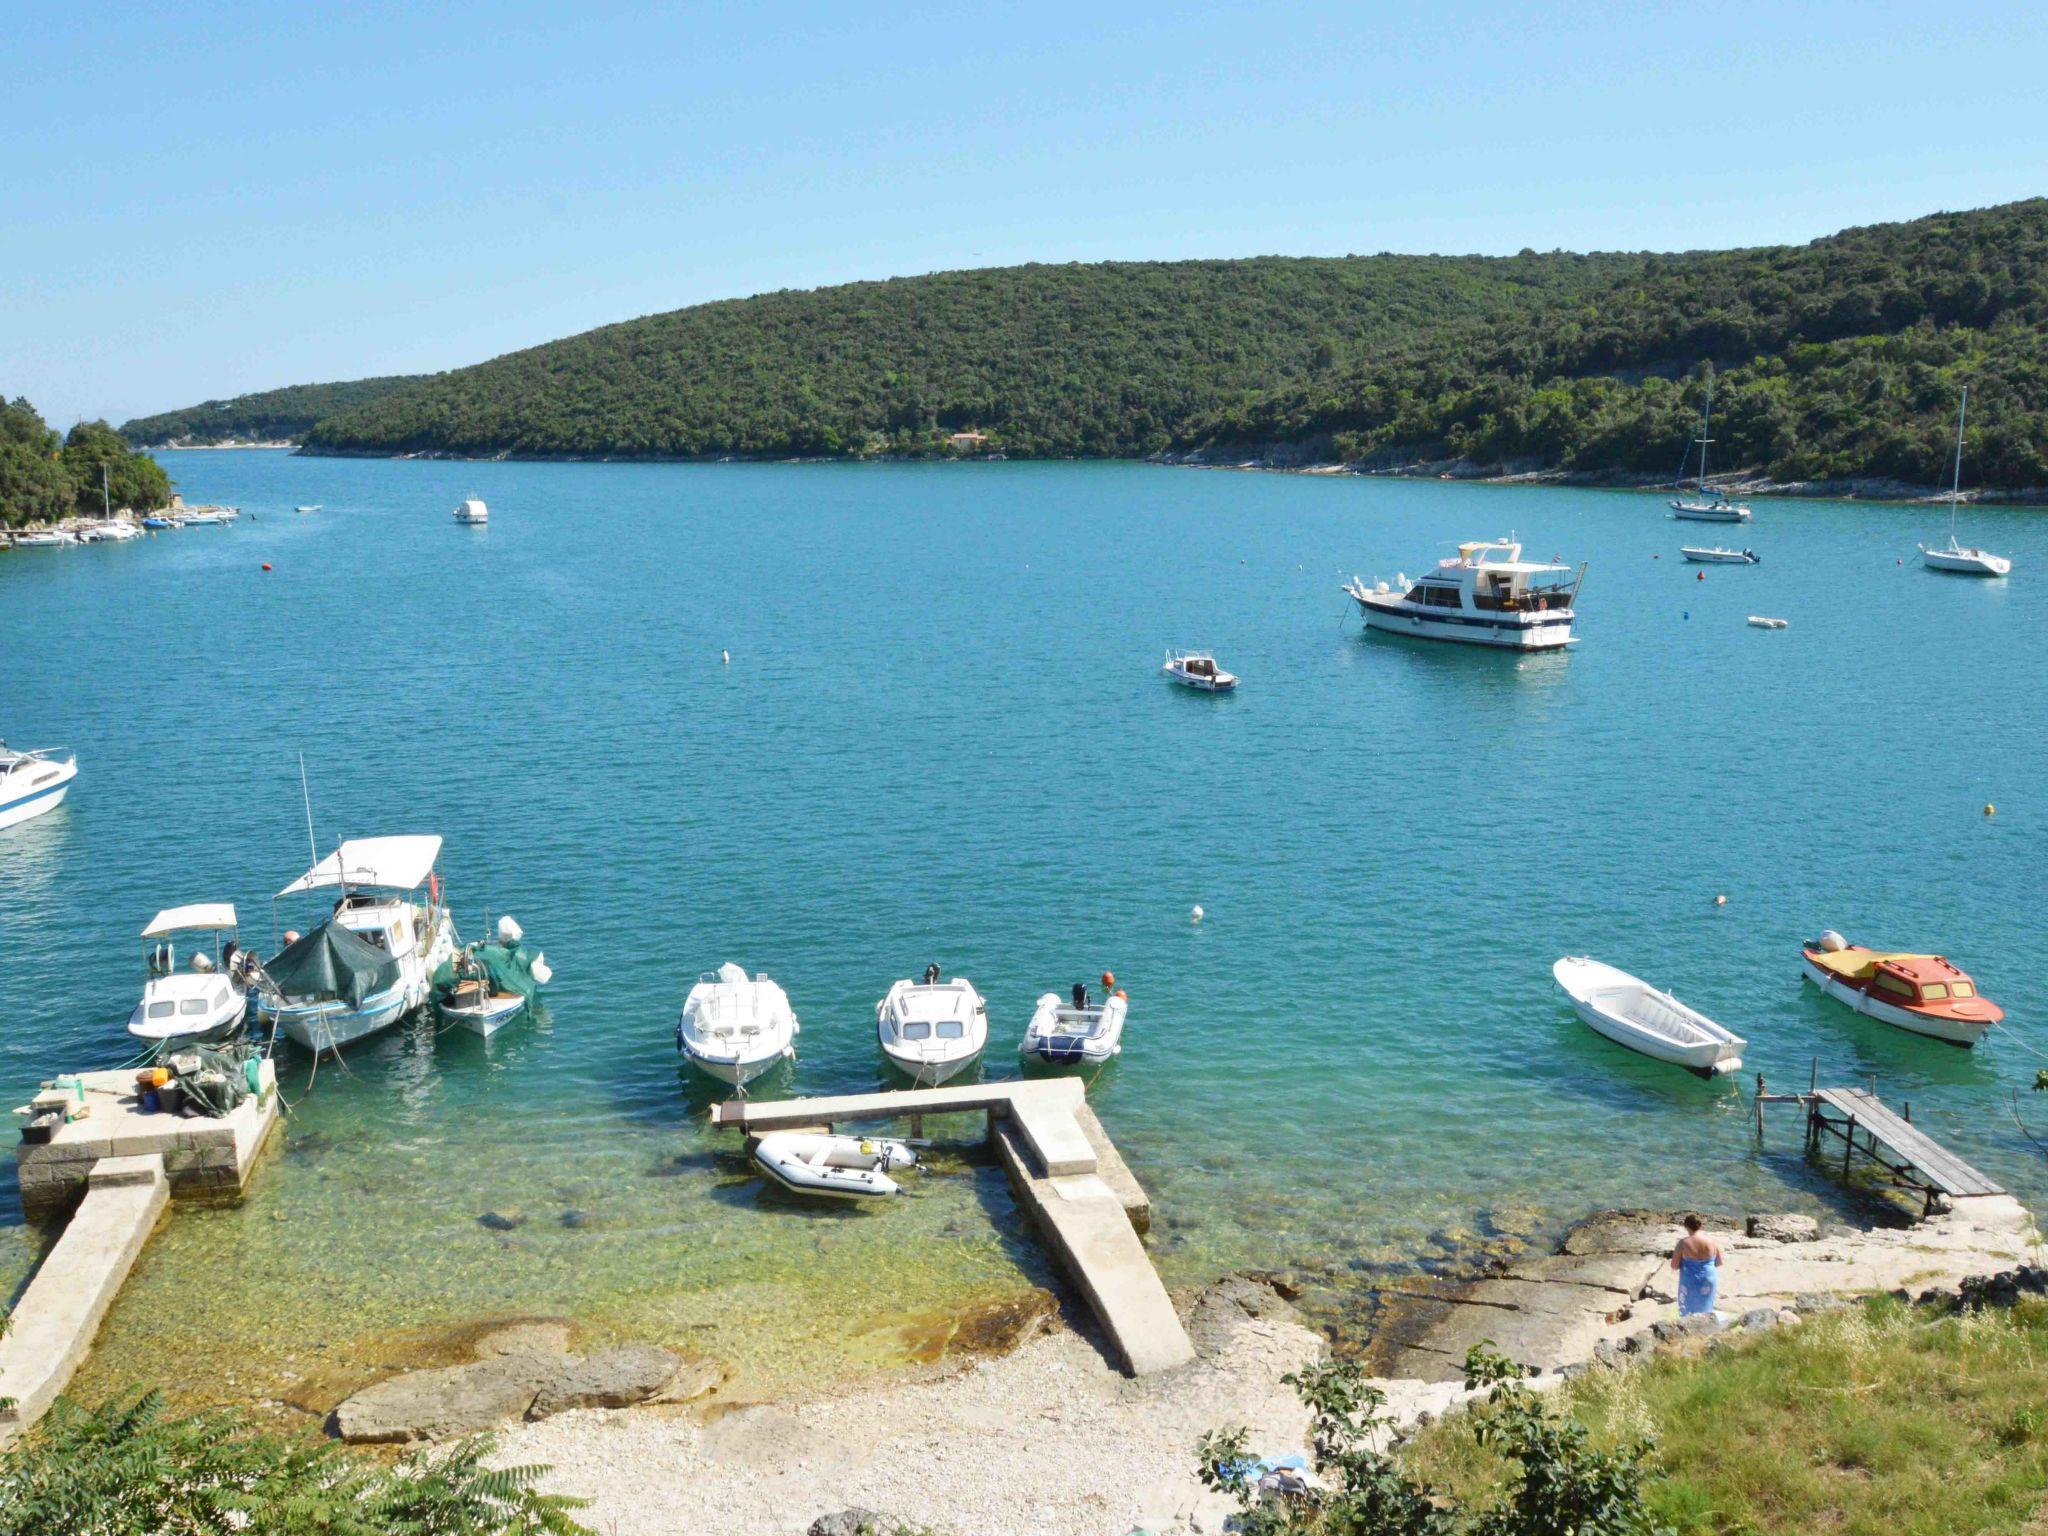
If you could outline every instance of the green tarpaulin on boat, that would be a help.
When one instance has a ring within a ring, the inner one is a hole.
[[[481,974],[492,992],[518,995],[531,1004],[541,985],[533,974],[532,966],[537,955],[518,943],[483,942],[474,944],[436,969],[431,980],[437,997],[447,996],[463,981]]]
[[[281,951],[264,969],[274,988],[288,998],[335,997],[356,1008],[367,998],[392,986],[399,978],[399,962],[389,953],[329,919]]]

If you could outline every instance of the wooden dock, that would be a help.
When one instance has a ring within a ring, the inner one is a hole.
[[[1125,1367],[1135,1376],[1166,1370],[1191,1360],[1195,1353],[1139,1236],[1149,1225],[1149,1202],[1086,1103],[1084,1086],[1078,1079],[1056,1078],[777,1101],[730,1100],[711,1109],[711,1124],[756,1135],[775,1130],[975,1112],[984,1113],[989,1137],[1034,1225],[1083,1294]]]
[[[1756,1099],[1759,1135],[1765,1103],[1798,1103],[1806,1113],[1806,1146],[1810,1154],[1821,1154],[1829,1138],[1841,1143],[1841,1173],[1848,1177],[1859,1154],[1893,1183],[1922,1195],[1925,1212],[1931,1213],[1938,1201],[2003,1196],[2009,1192],[1912,1122],[1910,1102],[1896,1112],[1872,1090],[1811,1086],[1805,1094],[1769,1095],[1759,1073]]]

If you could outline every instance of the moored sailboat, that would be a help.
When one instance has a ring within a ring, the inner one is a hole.
[[[1947,546],[1931,549],[1924,545],[1919,546],[1926,567],[1937,571],[2002,578],[2010,573],[2012,563],[2010,559],[1979,548],[1961,546],[1958,538],[1956,524],[1965,419],[1967,410],[1967,387],[1964,387],[1960,401],[1954,468],[1949,504],[1951,516],[1951,533]]]

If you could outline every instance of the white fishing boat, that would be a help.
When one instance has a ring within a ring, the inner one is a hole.
[[[1734,550],[1718,547],[1701,547],[1683,546],[1681,552],[1686,561],[1693,563],[1732,564],[1754,565],[1760,562],[1760,558],[1750,549]]]
[[[544,954],[528,954],[522,945],[523,929],[508,913],[497,921],[494,942],[476,941],[464,947],[433,977],[435,1010],[442,1019],[488,1039],[499,1029],[523,1015],[538,990],[553,979]]]
[[[222,509],[213,507],[204,507],[190,510],[184,514],[184,524],[189,527],[224,527],[232,520]]]
[[[1747,620],[1748,626],[1776,630],[1787,629],[1789,621],[1781,617],[1777,617],[1757,615],[1748,615]]]
[[[1128,1003],[1127,993],[1119,987],[1099,1003],[1091,1000],[1086,985],[1076,983],[1067,999],[1050,991],[1039,998],[1020,1048],[1020,1055],[1049,1065],[1102,1064],[1119,1054]]]
[[[763,974],[750,978],[743,967],[727,962],[716,971],[703,973],[686,997],[676,1027],[676,1047],[699,1070],[720,1081],[740,1087],[785,1060],[793,1060],[800,1027],[784,988]]]
[[[1239,681],[1237,676],[1221,669],[1211,654],[1201,651],[1168,651],[1162,669],[1164,674],[1178,684],[1198,691],[1227,692],[1236,689]]]
[[[1357,603],[1368,628],[1420,638],[1528,650],[1561,649],[1577,643],[1571,633],[1575,617],[1575,601],[1586,567],[1522,561],[1522,546],[1511,537],[1505,540],[1464,542],[1457,546],[1458,553],[1411,583],[1404,574],[1391,586],[1383,581],[1370,586],[1355,575],[1343,590]]]
[[[1964,428],[1967,406],[1967,388],[1964,388],[1959,410],[1954,472],[1949,500],[1951,516],[1951,536],[1946,546],[1931,549],[1924,545],[1919,546],[1926,567],[1937,571],[2002,578],[2010,573],[2012,563],[2010,559],[1982,549],[1960,545],[1956,525]]]
[[[1583,1021],[1602,1036],[1645,1055],[1709,1077],[1740,1070],[1745,1042],[1690,1006],[1616,968],[1584,957],[1566,957],[1554,963],[1553,975]]]
[[[900,1185],[889,1176],[892,1169],[916,1165],[916,1153],[903,1142],[813,1132],[781,1131],[764,1134],[754,1144],[751,1152],[758,1166],[784,1188],[799,1194],[850,1200],[883,1198],[900,1193]]]
[[[0,827],[7,827],[54,810],[62,802],[77,771],[75,756],[58,761],[53,750],[14,750],[0,740]]]
[[[969,981],[961,978],[940,981],[938,965],[931,965],[921,982],[900,979],[877,1005],[879,1045],[887,1060],[921,1086],[937,1086],[958,1074],[978,1057],[986,1045],[988,1028],[985,1001]]]
[[[1732,501],[1725,492],[1707,485],[1707,469],[1712,385],[1710,380],[1703,409],[1699,435],[1688,448],[1686,460],[1690,460],[1690,446],[1697,446],[1701,455],[1695,498],[1678,497],[1668,502],[1675,519],[1726,523],[1747,522],[1751,517],[1750,508],[1745,504]],[[1681,462],[1680,477],[1682,482],[1685,463]]]
[[[339,889],[331,915],[265,965],[258,1012],[279,1031],[313,1052],[335,1051],[394,1024],[422,1007],[429,999],[433,972],[457,953],[457,940],[434,867],[443,841],[437,835],[407,835],[348,840],[277,894],[279,899],[316,890]]]
[[[43,529],[26,532],[18,532],[12,535],[10,542],[16,548],[65,547],[75,545],[79,542],[78,538],[68,530],[58,529]]]
[[[247,1012],[246,981],[254,958],[239,950],[236,911],[229,903],[201,903],[159,911],[140,935],[148,944],[144,991],[127,1024],[129,1034],[155,1044],[175,1039],[209,1044],[229,1038],[241,1029]],[[212,943],[195,945],[181,970],[176,937],[187,932],[208,935]]]
[[[473,525],[484,525],[488,523],[489,516],[487,507],[483,499],[473,497],[464,499],[454,510],[453,518],[458,524]]]

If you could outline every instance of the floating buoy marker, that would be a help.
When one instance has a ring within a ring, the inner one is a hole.
[[[1717,894],[1714,900],[1714,904],[1718,907],[1724,907],[1727,903],[1727,898],[1725,894]]]
[[[1190,915],[1190,921],[1194,923],[1200,923],[1203,919],[1205,915],[1203,907],[1199,904],[1193,906]]]
[[[1704,571],[1696,573],[1696,580],[1703,582],[1705,577]]]
[[[729,648],[721,651],[722,663],[729,664],[730,660],[730,655]]]
[[[268,562],[264,562],[261,566],[262,571],[268,572],[272,570],[272,565]]]
[[[1983,814],[1987,817],[1995,816],[1995,805],[1987,802],[1983,808]]]

